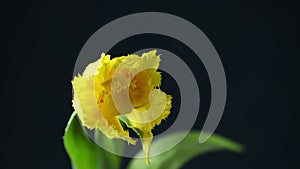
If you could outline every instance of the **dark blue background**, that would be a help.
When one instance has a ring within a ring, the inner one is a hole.
[[[65,152],[62,142],[62,137],[66,123],[73,110],[71,106],[72,92],[71,83],[73,68],[78,54],[86,40],[97,30],[106,23],[125,15],[138,12],[153,11],[164,12],[176,15],[188,20],[199,27],[213,43],[219,54],[223,63],[226,74],[228,86],[228,96],[225,112],[216,132],[228,137],[245,145],[248,150],[243,154],[237,154],[226,152],[213,153],[198,157],[187,164],[182,168],[201,168],[206,169],[221,168],[244,169],[261,168],[295,168],[299,154],[298,130],[296,124],[299,112],[297,107],[298,99],[299,66],[298,37],[299,24],[298,9],[295,3],[287,2],[268,2],[262,1],[249,3],[220,1],[153,1],[146,2],[142,1],[109,2],[99,1],[52,1],[15,1],[3,5],[1,25],[2,30],[1,79],[2,108],[1,113],[2,133],[1,168],[60,169],[70,168],[69,159]],[[124,40],[111,50],[111,54],[117,55],[148,47],[158,47],[170,50],[182,57],[193,54],[187,47],[173,39],[161,36],[147,35],[141,35]],[[198,130],[202,127],[209,104],[210,90],[207,75],[200,60],[185,60],[192,69],[197,78],[201,93],[201,103],[200,114],[194,127]],[[165,85],[173,79],[166,78],[163,88],[169,92],[176,91],[176,86]],[[154,132],[159,132],[167,127],[167,122]],[[123,165],[128,164],[128,158]]]

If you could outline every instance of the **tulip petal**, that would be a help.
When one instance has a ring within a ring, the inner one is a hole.
[[[100,88],[95,86],[95,75],[91,75],[96,72],[91,72],[91,69],[85,69],[90,71],[86,75],[85,73],[85,77],[79,75],[73,79],[72,83],[74,91],[73,106],[79,117],[83,125],[90,129],[94,129],[96,128],[103,132],[107,137],[112,138],[117,138],[125,140],[129,143],[134,144],[136,141],[129,137],[128,131],[124,131],[120,123],[117,119],[118,112],[116,112],[111,108],[115,108],[111,104],[111,100],[106,100],[103,105],[99,105],[98,102],[101,93]],[[87,77],[88,74],[92,76]],[[112,106],[108,108],[107,106]]]

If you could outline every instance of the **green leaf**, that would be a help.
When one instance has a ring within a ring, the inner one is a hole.
[[[133,127],[130,121],[126,116],[127,115],[119,115],[118,118],[120,121],[121,122],[123,122],[127,127],[131,129],[141,138],[142,138],[142,132],[137,128]]]
[[[101,148],[90,140],[84,130],[78,118],[76,113],[74,112],[71,117],[69,121],[65,130],[64,141],[64,145],[67,152],[71,160],[72,166],[73,169],[109,169],[107,168],[115,169],[119,168],[121,161],[121,157],[114,154],[108,152]],[[106,136],[102,135],[97,137],[97,139],[101,139],[103,140],[108,139]],[[109,146],[114,146],[113,144]]]
[[[112,152],[119,154],[123,154],[122,153],[124,149],[125,143],[123,140],[117,139],[108,139],[101,131],[97,130],[95,130],[95,142],[101,145],[105,146],[106,149],[104,159],[107,164],[108,167],[105,168],[109,168],[116,169],[120,168],[120,165],[122,161],[122,159],[120,156],[110,153],[109,152]]]
[[[163,137],[159,139],[154,141],[151,147],[151,154],[159,154],[150,158],[150,165],[145,164],[145,159],[140,157],[144,156],[142,151],[138,152],[134,159],[133,158],[126,169],[153,169],[153,168],[157,169],[161,168],[166,169],[177,169],[183,166],[187,162],[193,158],[199,155],[215,151],[223,150],[227,150],[235,152],[243,152],[243,147],[239,144],[235,142],[218,135],[214,134],[204,143],[200,144],[199,141],[199,137],[200,131],[195,130],[188,133],[184,139],[178,144],[174,147],[164,153],[160,154],[158,153],[164,148],[167,147],[173,143],[178,141],[184,134],[184,132],[177,132]],[[200,134],[205,134],[204,132]]]

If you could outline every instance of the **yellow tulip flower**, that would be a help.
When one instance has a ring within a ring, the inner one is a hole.
[[[142,141],[143,149],[146,155],[146,163],[149,164],[149,155],[151,142],[153,137],[152,130],[155,126],[160,124],[163,119],[167,118],[170,113],[172,96],[166,94],[159,89],[161,82],[161,74],[157,71],[160,60],[160,56],[156,54],[156,49],[140,56],[133,54],[127,56],[123,56],[110,59],[110,55],[102,54],[100,59],[95,62],[88,65],[82,75],[75,76],[72,82],[74,94],[73,101],[73,106],[79,117],[83,125],[90,129],[97,129],[104,133],[108,138],[113,139],[115,138],[124,140],[131,144],[135,144],[136,140],[130,137],[128,131],[124,130],[119,119],[127,119],[122,121],[130,128],[138,134]],[[122,102],[122,98],[126,99],[126,95],[130,100],[131,106],[126,105]],[[129,84],[122,84],[127,81],[122,81],[123,78],[129,80]],[[117,97],[117,107],[115,97]]]

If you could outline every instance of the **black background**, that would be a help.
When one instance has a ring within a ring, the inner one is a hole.
[[[296,104],[299,100],[297,94],[299,75],[298,67],[299,63],[297,47],[299,44],[297,35],[299,28],[298,6],[294,3],[286,2],[271,3],[263,1],[247,3],[243,2],[213,1],[163,1],[135,2],[131,1],[115,2],[93,1],[52,1],[16,1],[2,5],[1,15],[3,18],[1,22],[2,33],[1,76],[2,131],[1,158],[3,168],[60,169],[70,168],[69,159],[65,152],[62,142],[62,137],[66,123],[73,110],[71,105],[72,93],[71,83],[73,68],[78,54],[86,40],[97,30],[102,26],[111,21],[125,15],[139,12],[152,11],[170,13],[186,19],[199,27],[209,38],[218,52],[223,63],[227,78],[228,96],[224,114],[216,132],[239,142],[246,146],[247,150],[244,154],[236,154],[228,152],[213,153],[198,157],[187,164],[182,168],[270,168],[297,168],[296,164],[299,157],[296,120],[299,112]],[[158,47],[170,50],[182,57],[194,54],[182,44],[166,37],[160,36],[144,35],[130,38],[122,42],[111,50],[111,54],[121,54],[141,48]],[[209,102],[209,85],[207,75],[200,61],[187,61],[197,78],[200,87],[202,106],[194,129],[202,128]],[[164,85],[165,90],[174,90]],[[129,159],[125,159],[124,166],[128,163]]]

